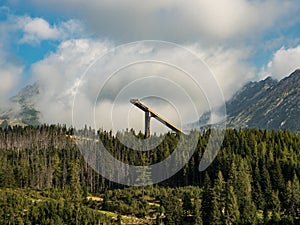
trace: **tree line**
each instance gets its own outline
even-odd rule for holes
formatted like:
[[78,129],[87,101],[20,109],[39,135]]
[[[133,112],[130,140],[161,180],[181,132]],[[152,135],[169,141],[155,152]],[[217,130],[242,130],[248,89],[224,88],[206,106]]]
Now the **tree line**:
[[[179,224],[183,221],[191,221],[195,224],[298,224],[300,216],[300,186],[299,182],[300,170],[300,139],[299,134],[288,131],[275,131],[252,129],[238,130],[227,128],[222,146],[216,158],[210,167],[204,172],[199,172],[198,166],[209,139],[210,129],[199,135],[196,151],[186,165],[175,175],[157,185],[160,191],[153,196],[163,208],[164,213],[159,213],[160,207],[155,211],[157,219],[166,224]],[[116,201],[109,200],[108,190],[121,190],[127,187],[107,180],[91,168],[85,161],[71,136],[74,135],[74,129],[59,125],[44,125],[37,127],[9,127],[0,129],[0,188],[15,188],[39,190],[58,190],[64,193],[64,199],[83,201],[88,194],[103,195],[108,199],[97,206],[105,209],[118,211],[119,207],[111,205]],[[150,165],[163,160],[171,154],[179,140],[176,134],[168,133],[163,136],[163,142],[152,150],[147,152],[135,151],[123,145],[111,131],[99,131],[96,135],[111,153],[115,157],[123,162],[138,165]],[[138,210],[133,210],[133,204],[140,205],[135,201],[131,200],[128,204],[128,212],[143,216],[148,210],[145,205],[144,213]],[[198,187],[200,191],[177,194],[176,188],[187,186]],[[91,136],[96,133],[87,127],[83,132]],[[144,175],[143,179],[151,179],[151,171]],[[127,131],[137,137],[142,137],[141,133],[136,133],[132,131]],[[162,137],[154,135],[151,140],[155,142]],[[123,135],[127,137],[125,132],[117,135]],[[175,206],[172,202],[178,202]],[[167,188],[172,186],[172,190]],[[127,213],[124,209],[122,213]]]

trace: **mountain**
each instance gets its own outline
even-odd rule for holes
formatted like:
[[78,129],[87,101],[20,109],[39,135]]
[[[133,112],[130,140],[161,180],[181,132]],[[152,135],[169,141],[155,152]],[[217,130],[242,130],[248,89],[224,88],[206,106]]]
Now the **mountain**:
[[[287,77],[279,81],[275,80],[270,77],[260,81],[250,82],[240,89],[230,100],[226,102],[226,111],[227,115],[226,120],[226,126],[232,128],[256,128],[282,130],[286,129],[296,132],[300,132],[300,70],[298,69]],[[202,115],[198,121],[187,125],[185,129],[190,128],[196,128],[207,129],[210,121],[210,113],[208,112]],[[214,124],[212,127],[218,128],[218,124]]]
[[39,113],[36,109],[35,103],[38,97],[39,93],[39,87],[37,83],[33,83],[35,84],[29,85],[21,89],[19,93],[11,98],[10,97],[9,103],[5,108],[0,110],[0,126],[4,127],[8,125],[14,126],[15,125],[19,125],[23,126],[30,125],[34,126],[39,125]]
[[233,127],[237,128],[244,127],[253,127],[265,129],[288,129],[294,131],[300,131],[300,70],[296,70],[289,76],[279,81],[274,80],[269,77],[264,80],[256,82],[251,82],[246,85],[233,96],[233,98],[226,103],[227,115],[227,123],[228,127]]

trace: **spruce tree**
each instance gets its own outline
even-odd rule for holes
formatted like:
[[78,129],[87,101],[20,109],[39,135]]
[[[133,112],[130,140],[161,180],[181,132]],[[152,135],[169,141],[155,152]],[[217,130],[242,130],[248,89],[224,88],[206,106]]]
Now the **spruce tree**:
[[293,177],[292,184],[292,206],[293,216],[299,220],[300,214],[300,185],[298,177],[295,172]]
[[182,219],[183,211],[181,202],[179,198],[173,190],[171,194],[170,192],[166,197],[163,198],[161,203],[164,208],[165,212],[165,216],[164,220],[165,224],[175,225],[180,224],[182,224],[183,217]]
[[202,213],[203,223],[208,225],[210,217],[210,213],[212,210],[212,192],[211,181],[209,176],[207,172],[206,171],[203,185],[203,190],[201,195],[202,197]]
[[199,198],[198,200],[197,196],[194,200],[194,225],[203,225],[203,223],[201,215],[201,202]]
[[228,185],[227,187],[226,194],[225,214],[225,224],[227,225],[231,225],[238,224],[240,219],[240,215],[237,198],[235,194],[234,189],[233,187]]

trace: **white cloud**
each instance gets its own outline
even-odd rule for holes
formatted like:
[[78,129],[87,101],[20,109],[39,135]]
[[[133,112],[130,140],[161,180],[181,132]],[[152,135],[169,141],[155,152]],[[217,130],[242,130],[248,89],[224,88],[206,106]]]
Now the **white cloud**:
[[[41,18],[31,18],[27,17],[23,28],[24,34],[23,39],[22,37],[21,42],[27,43],[34,42],[38,42],[41,40],[54,39],[58,39],[60,34],[58,30],[54,27],[52,28],[47,21]],[[23,17],[22,20],[24,19]]]
[[0,14],[3,14],[4,19],[0,20],[0,44],[5,45],[8,49],[11,44],[21,44],[28,43],[26,44],[36,45],[45,40],[55,40],[62,41],[70,39],[78,38],[82,38],[88,36],[88,34],[85,30],[84,26],[79,20],[75,19],[69,19],[64,21],[60,21],[56,23],[50,23],[42,17],[33,17],[26,15],[18,15],[12,14],[9,8],[5,7],[0,7]]
[[240,0],[219,0],[217,1],[205,0],[198,1],[190,0],[183,1],[179,0],[171,0],[155,1],[125,0],[121,1],[115,0],[89,0],[91,1],[77,0],[72,1],[66,0],[57,0],[49,1],[33,0],[31,1],[39,7],[46,7],[50,10],[64,14],[81,16],[94,31],[102,35],[124,41],[128,41],[144,39],[159,39],[173,41],[201,41],[217,43],[221,41],[238,41],[250,38],[256,38],[263,32],[271,28],[277,27],[295,20],[299,6],[297,0],[290,0],[286,1],[276,0],[269,1],[265,0],[260,1]]
[[[10,34],[14,33],[17,28],[17,24],[11,22],[9,15],[8,21],[0,21],[0,101],[6,101],[9,96],[14,93],[19,86],[21,81],[21,77],[23,70],[23,66],[18,63],[18,59],[14,56],[8,51],[10,43],[14,38],[14,36]],[[9,10],[7,7],[0,7],[0,13],[4,18],[7,13],[8,15]],[[2,106],[3,109],[3,103]]]
[[79,39],[75,40],[62,41],[56,52],[51,54],[44,59],[32,65],[31,69],[32,71],[33,80],[37,80],[41,86],[40,99],[37,104],[38,109],[41,111],[43,122],[52,123],[60,122],[61,123],[71,124],[71,108],[74,95],[74,91],[78,82],[78,81],[83,74],[88,65],[96,58],[100,55],[105,53],[110,46],[108,42],[93,41],[85,39]]
[[207,49],[203,48],[199,48],[199,46],[195,45],[190,48],[201,56],[210,68],[215,75],[218,82],[224,94],[226,100],[230,99],[234,93],[246,83],[254,79],[255,79],[256,70],[255,67],[247,63],[247,59],[251,57],[251,51],[246,47],[234,48],[230,48],[214,47]]
[[[45,20],[39,17],[19,16],[13,15],[8,7],[0,7],[0,12],[6,20],[0,21],[0,99],[6,100],[13,95],[25,83],[29,82],[21,77],[24,65],[20,61],[20,56],[14,55],[11,48],[12,45],[23,43],[36,44],[43,40],[55,39],[58,40],[63,40],[78,36],[85,36],[82,33],[84,29],[81,23],[77,20],[72,19],[52,25],[51,25]],[[64,42],[65,45],[73,41],[68,42]],[[72,53],[70,53],[70,57],[72,57]],[[20,38],[20,32],[22,37]],[[63,49],[63,46],[59,47]],[[25,82],[22,85],[21,82]]]
[[2,101],[7,99],[12,93],[17,87],[18,89],[21,79],[21,75],[23,71],[23,67],[12,63],[7,60],[7,57],[5,53],[0,50],[0,100]]
[[[22,56],[12,53],[19,48],[15,46],[12,48],[11,46],[16,44],[27,43],[35,45],[44,40],[54,39],[60,41],[68,39],[71,37],[84,36],[84,30],[82,25],[78,20],[70,19],[66,21],[51,25],[45,20],[39,17],[19,16],[11,14],[10,8],[1,7],[0,12],[5,19],[0,22],[0,101],[8,101],[9,98],[14,95],[26,84],[30,82],[30,72],[24,77],[22,77],[24,66],[21,61]],[[51,65],[55,66],[59,66],[57,59],[61,60],[61,64],[66,64],[69,58],[73,58],[73,54],[72,50],[64,51],[65,48],[72,49],[71,45],[77,45],[82,52],[89,51],[89,58],[93,57],[93,50],[93,46],[90,46],[92,49],[87,49],[86,44],[82,41],[76,41],[76,44],[71,41],[65,41],[59,48],[56,53],[50,54],[44,62],[44,66],[38,66],[36,65],[32,67],[35,72],[38,72],[42,75],[37,78],[42,80],[44,75],[51,74],[53,79],[43,79],[49,83],[48,87],[54,88],[52,92],[55,92],[55,85],[58,84],[60,74],[50,73],[50,71],[58,71],[62,68],[51,68]],[[71,62],[81,64],[85,59],[76,52],[75,56],[80,56],[79,63],[75,59]],[[31,81],[34,83],[36,78],[33,74]],[[62,82],[66,82],[66,79],[61,79]],[[71,75],[68,79],[74,79]],[[71,72],[71,69],[66,68]],[[67,73],[69,71],[62,71]]]
[[[230,98],[242,85],[255,78],[255,68],[247,63],[254,49],[250,47],[245,47],[245,40],[253,38],[255,39],[268,30],[279,29],[288,22],[292,24],[299,6],[295,0],[282,1],[276,0],[271,1],[229,0],[212,1],[208,0],[194,1],[167,0],[163,1],[140,1],[92,0],[88,1],[78,0],[59,0],[48,1],[32,0],[37,6],[48,7],[71,18],[80,16],[91,31],[115,41],[123,42],[140,39],[159,39],[175,41],[182,43],[191,43],[185,45],[202,58],[213,71],[226,99]],[[0,23],[0,41],[10,38],[5,36],[5,31],[14,32],[21,31],[22,36],[18,43],[38,44],[44,40],[57,40],[61,42],[56,51],[48,55],[42,60],[31,66],[32,79],[40,82],[42,89],[41,98],[38,104],[39,109],[44,117],[42,122],[55,123],[71,123],[70,111],[75,90],[84,71],[92,61],[114,46],[114,43],[93,39],[83,39],[87,33],[79,20],[71,19],[64,22],[50,23],[41,17],[19,16],[9,15],[6,23]],[[261,72],[261,74],[271,73],[275,78],[288,74],[299,60],[299,52],[298,47],[294,49],[281,49],[276,53],[266,69]],[[101,71],[105,71],[106,67],[116,62],[126,61],[136,54],[147,54],[154,58],[156,53],[142,45],[132,53],[122,56],[116,56],[111,60],[101,65]],[[87,97],[80,107],[84,110],[86,106],[94,103],[92,98],[98,90],[97,81],[87,88]],[[181,63],[185,63],[193,67],[193,62],[188,62],[180,52],[170,49],[160,54],[168,55]],[[161,67],[148,65],[146,72],[156,74],[175,74],[180,77],[175,71]],[[115,83],[116,87],[111,89],[112,92],[131,78],[130,72],[144,72],[144,68],[136,66],[132,71],[128,70],[126,76]],[[7,77],[15,77],[6,75],[6,83],[10,84]],[[162,91],[168,92],[167,88],[161,87]],[[168,112],[164,108],[160,108],[161,112]],[[2,93],[8,93],[9,87]],[[183,79],[179,82],[187,84]],[[118,110],[124,112],[125,108]]]
[[[38,102],[37,106],[43,116],[42,121],[49,123],[62,123],[71,124],[71,112],[74,95],[78,85],[84,85],[84,83],[79,83],[80,79],[91,62],[114,47],[114,44],[105,41],[89,39],[75,39],[73,40],[63,41],[55,52],[49,55],[44,59],[34,64],[31,68],[34,80],[38,80],[41,85],[41,97]],[[239,88],[246,82],[250,80],[254,77],[253,68],[243,62],[244,58],[250,53],[246,50],[242,50],[218,48],[204,48],[198,45],[185,46],[205,60],[214,73],[218,82],[224,93],[227,99]],[[106,60],[93,71],[98,76],[95,76],[95,82],[90,83],[85,89],[86,93],[76,107],[81,111],[83,122],[88,108],[91,108],[94,103],[100,87],[106,77],[105,73],[110,65],[117,63],[124,63],[133,59],[135,56],[140,54],[150,58],[155,58],[158,53],[174,59],[179,64],[185,64],[191,68],[196,65],[177,50],[172,48],[157,52],[145,45],[141,44],[134,49],[130,49],[120,55],[113,55],[113,58]],[[166,66],[162,64],[153,64],[149,63],[146,65],[135,65],[122,70],[123,76],[111,83],[112,85],[109,90],[109,95],[113,94],[119,88],[125,87],[125,84],[129,81],[136,78],[136,74],[163,75],[167,80],[170,76],[183,87],[189,87],[192,92],[193,87],[182,73],[171,67]],[[161,94],[180,102],[182,111],[180,115],[187,123],[197,119],[195,117],[188,121],[190,114],[190,108],[186,107],[186,99],[178,94],[174,95],[174,91],[162,81],[158,82],[149,82],[146,80],[131,84],[135,93],[128,91],[125,96],[119,99],[119,106],[116,106],[117,112],[122,112],[123,117],[128,112],[130,105],[128,96],[134,95],[139,96],[147,93],[151,93],[152,88],[156,90],[159,89]],[[180,123],[178,115],[172,113],[172,117],[167,113],[170,109],[170,105],[160,106],[158,111],[177,124]],[[195,91],[193,98],[200,102],[202,112],[207,109],[207,103],[203,94]],[[105,129],[109,129],[111,118],[106,116],[101,117],[101,123]],[[130,126],[137,128],[142,125],[139,120],[132,119]],[[113,106],[108,95],[108,101],[104,108],[108,110]],[[96,108],[99,113],[103,112],[103,105]],[[207,81],[207,77],[202,77],[203,83]],[[215,90],[211,89],[212,95]]]
[[279,80],[291,74],[294,70],[299,69],[300,69],[300,45],[296,46],[298,47],[292,48],[287,48],[283,47],[276,51],[273,56],[271,60],[267,65],[267,66],[261,69],[260,75],[263,79],[264,78],[268,76],[272,76],[274,78]]
[[78,20],[76,19],[69,19],[68,21],[62,22],[58,24],[57,28],[60,34],[60,36],[59,40],[61,40],[74,39],[79,37],[82,38],[86,36],[87,35],[83,24]]
[[24,43],[37,44],[44,40],[65,40],[71,38],[75,38],[79,35],[84,36],[83,31],[83,27],[81,23],[77,20],[71,19],[65,22],[57,23],[59,24],[50,25],[45,19],[37,17],[33,18],[28,16],[23,16],[19,17],[15,17],[16,22],[17,21],[19,29],[23,30],[23,36],[20,41],[20,43]]

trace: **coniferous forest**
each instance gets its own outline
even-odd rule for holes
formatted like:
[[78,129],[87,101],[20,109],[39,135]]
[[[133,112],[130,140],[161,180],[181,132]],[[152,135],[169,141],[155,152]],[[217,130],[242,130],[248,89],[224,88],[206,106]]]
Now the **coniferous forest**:
[[[287,131],[275,131],[252,129],[239,130],[227,129],[222,147],[213,163],[203,172],[199,172],[198,165],[208,141],[210,129],[200,134],[196,150],[188,164],[176,174],[168,179],[158,184],[144,187],[129,187],[114,183],[104,178],[92,169],[85,161],[72,138],[74,129],[59,125],[43,125],[38,127],[12,127],[0,128],[0,224],[81,224],[235,224],[300,224],[300,134]],[[138,165],[149,165],[161,161],[170,155],[174,149],[178,140],[177,135],[172,133],[165,134],[164,141],[154,149],[147,152],[133,151],[122,145],[111,132],[99,131],[98,136],[104,144],[110,150],[112,155],[126,163]],[[144,179],[151,179],[151,175],[145,175]],[[141,137],[141,133],[136,134],[131,130],[134,135]]]

